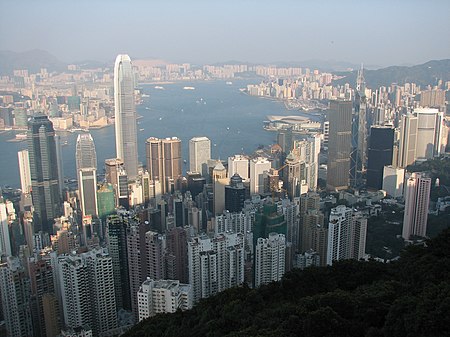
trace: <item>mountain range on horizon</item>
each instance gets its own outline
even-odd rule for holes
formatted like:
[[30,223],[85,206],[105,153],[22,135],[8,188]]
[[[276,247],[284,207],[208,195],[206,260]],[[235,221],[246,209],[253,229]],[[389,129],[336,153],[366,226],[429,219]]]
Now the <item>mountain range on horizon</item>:
[[[445,82],[450,80],[450,59],[444,59],[442,60],[431,60],[423,64],[408,66],[403,65],[397,66],[397,65],[381,68],[375,65],[366,65],[364,74],[368,87],[388,86],[393,83],[403,84],[407,82],[412,82],[422,85],[436,85],[439,80]],[[93,60],[86,60],[68,63],[60,60],[55,56],[48,52],[43,50],[37,49],[23,52],[0,51],[0,75],[12,75],[14,69],[27,69],[33,73],[37,72],[42,68],[46,68],[50,71],[62,71],[66,69],[68,64],[76,64],[86,69],[90,68],[111,67],[112,63]],[[281,67],[303,67],[332,72],[344,77],[334,83],[341,84],[348,83],[352,84],[356,82],[357,70],[360,66],[350,62],[330,60],[308,60],[306,61],[278,62],[268,63],[265,65],[273,65]],[[231,61],[214,63],[211,65],[238,64],[243,64],[254,65],[262,63],[241,62],[235,60]],[[171,62],[165,60],[153,58],[135,58],[140,61],[155,60],[162,64],[166,64]]]

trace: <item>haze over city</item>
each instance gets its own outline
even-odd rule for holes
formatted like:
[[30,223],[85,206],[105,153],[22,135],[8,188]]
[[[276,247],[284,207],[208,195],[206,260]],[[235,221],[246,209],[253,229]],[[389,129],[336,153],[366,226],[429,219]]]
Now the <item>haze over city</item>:
[[444,0],[428,1],[390,1],[386,0],[360,3],[356,1],[235,1],[99,1],[43,1],[3,0],[0,4],[0,11],[4,14],[0,23],[0,50],[23,51],[33,49],[43,49],[68,62],[87,60],[110,61],[119,53],[128,53],[134,58],[159,58],[174,62],[188,62],[200,64],[235,60],[246,62],[304,61],[313,59],[341,61],[378,66],[413,64],[423,63],[429,60],[447,58],[450,54],[450,22],[448,18],[450,2]]

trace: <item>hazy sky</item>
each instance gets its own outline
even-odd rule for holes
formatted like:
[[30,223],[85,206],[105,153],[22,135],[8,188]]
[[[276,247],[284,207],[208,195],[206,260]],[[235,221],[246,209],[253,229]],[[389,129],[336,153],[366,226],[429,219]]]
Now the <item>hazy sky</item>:
[[90,59],[105,61],[113,60],[118,53],[128,53],[133,59],[147,57],[160,58],[175,62],[208,63],[232,60],[255,62],[300,61],[315,59],[344,61],[378,65],[415,64],[434,59],[450,58],[450,0],[386,0],[358,1],[332,0],[328,1],[238,0],[209,1],[193,0],[176,1],[96,0],[0,0],[0,50],[24,51],[36,48],[46,50],[66,62]]

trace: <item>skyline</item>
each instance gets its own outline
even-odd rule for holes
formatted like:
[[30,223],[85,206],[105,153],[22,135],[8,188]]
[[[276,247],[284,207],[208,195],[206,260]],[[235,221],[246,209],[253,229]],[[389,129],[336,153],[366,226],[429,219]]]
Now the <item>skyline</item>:
[[[20,13],[21,21],[17,23],[17,15],[7,15],[0,24],[0,31],[8,33],[0,35],[0,49],[20,52],[33,49],[46,50],[64,62],[73,62],[87,60],[112,61],[116,54],[127,53],[134,59],[153,58],[176,62],[186,62],[201,64],[236,60],[255,63],[292,62],[304,62],[310,60],[326,60],[379,66],[417,64],[434,59],[450,58],[450,38],[445,32],[450,30],[450,22],[445,18],[450,9],[450,3],[439,0],[428,3],[419,1],[401,2],[381,1],[362,5],[351,1],[344,1],[337,4],[326,1],[320,3],[284,1],[274,6],[268,2],[251,0],[240,3],[233,1],[212,4],[199,0],[186,3],[178,1],[148,3],[137,0],[129,2],[116,1],[108,2],[102,0],[70,2],[63,3],[51,0],[38,2],[5,0],[0,5],[0,10],[5,13]],[[77,18],[72,23],[68,18]],[[122,16],[124,12],[133,15]]]

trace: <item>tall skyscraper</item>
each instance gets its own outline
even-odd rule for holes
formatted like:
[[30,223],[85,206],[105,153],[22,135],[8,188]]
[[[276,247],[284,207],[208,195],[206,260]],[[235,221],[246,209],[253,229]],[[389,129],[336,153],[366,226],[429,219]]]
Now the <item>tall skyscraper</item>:
[[428,211],[431,188],[431,178],[426,177],[420,173],[412,173],[410,178],[406,181],[405,196],[405,207],[403,225],[402,236],[405,240],[409,240],[413,236],[425,237],[426,233],[428,216]]
[[83,216],[88,215],[97,215],[97,179],[96,175],[97,165],[97,160],[95,146],[92,137],[88,132],[84,134],[79,134],[77,138],[76,147],[76,162],[78,182],[79,193],[81,201],[81,208]]
[[138,157],[137,134],[136,111],[134,97],[134,76],[130,57],[127,55],[118,55],[115,62],[114,73],[114,91],[115,115],[116,157],[123,160],[129,179],[135,179],[138,174]]
[[236,156],[229,157],[228,160],[228,178],[230,178],[237,173],[243,180],[248,180],[249,178],[249,158],[243,155],[234,155]]
[[327,264],[330,265],[335,261],[346,259],[360,259],[364,257],[365,251],[367,228],[367,219],[358,213],[354,213],[352,209],[343,205],[339,205],[331,210],[328,229],[328,239],[327,260]]
[[339,190],[346,189],[349,185],[350,155],[351,150],[352,118],[352,101],[330,101],[330,109],[328,113],[329,125],[329,137],[328,158],[327,181],[327,188],[330,190]]
[[211,157],[211,147],[210,140],[206,137],[193,137],[189,142],[189,152],[190,172],[198,172],[202,174],[202,176],[206,176],[208,172],[207,171],[207,162]]
[[414,114],[418,117],[417,130],[416,158],[421,160],[430,159],[440,154],[441,148],[441,134],[443,117],[443,113],[437,109],[419,108],[414,110]]
[[355,95],[355,106],[352,123],[352,147],[350,171],[350,185],[353,187],[359,187],[363,185],[363,174],[366,168],[367,156],[367,120],[366,116],[367,104],[367,99],[365,93],[365,80],[363,74],[363,67],[358,72]]
[[9,222],[7,205],[3,202],[2,198],[0,198],[0,255],[11,256],[12,254],[11,240],[9,230]]
[[29,154],[28,150],[22,150],[18,152],[19,171],[20,175],[21,186],[22,192],[23,193],[27,194],[31,192],[31,176],[30,169]]
[[250,160],[250,193],[255,194],[264,193],[264,171],[269,171],[271,167],[271,163],[268,159],[261,157]]
[[53,235],[53,224],[54,218],[61,215],[61,204],[58,169],[58,163],[55,140],[55,133],[52,122],[44,115],[35,115],[29,120],[27,137],[30,165],[33,204],[35,212],[35,218],[34,225],[35,232],[43,231]]
[[405,168],[409,165],[413,164],[416,159],[417,135],[417,130],[418,120],[417,116],[410,114],[406,114],[401,117],[401,125],[399,146],[398,159],[398,167]]
[[280,281],[285,272],[285,258],[286,242],[285,235],[276,233],[270,233],[268,238],[258,238],[255,251],[255,288],[263,284],[267,284],[273,281]]
[[369,188],[378,190],[382,188],[383,182],[383,174],[384,166],[392,165],[394,140],[394,129],[389,126],[372,126],[371,131],[368,154],[367,177],[367,181],[366,186]]
[[243,210],[244,204],[246,191],[241,177],[236,173],[230,178],[230,185],[225,186],[225,209],[230,212],[239,212]]

